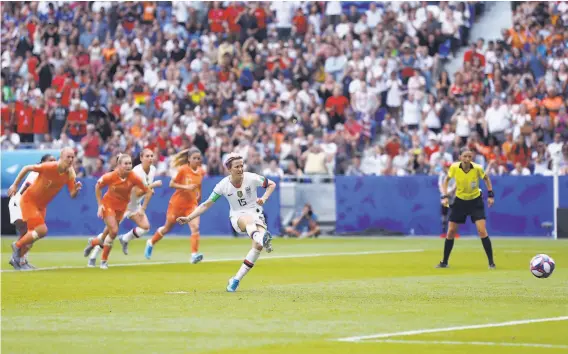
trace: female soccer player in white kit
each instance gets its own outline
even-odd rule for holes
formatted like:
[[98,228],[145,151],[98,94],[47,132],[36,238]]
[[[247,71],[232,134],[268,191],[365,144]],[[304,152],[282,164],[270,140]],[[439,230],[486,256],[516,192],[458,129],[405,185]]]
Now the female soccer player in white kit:
[[[274,182],[254,173],[243,172],[243,158],[236,154],[229,154],[225,164],[230,174],[218,183],[207,200],[196,208],[191,214],[185,217],[179,217],[177,220],[179,224],[186,224],[206,211],[223,195],[228,201],[230,206],[230,220],[234,230],[240,233],[246,232],[253,240],[251,249],[248,253],[236,275],[229,280],[226,290],[231,293],[236,291],[242,279],[254,265],[264,247],[268,253],[272,251],[272,236],[268,230],[263,214],[263,206],[274,190],[276,186]],[[257,187],[262,187],[267,190],[262,197],[258,199],[257,192]]]
[[[137,226],[125,234],[118,236],[124,254],[128,255],[128,243],[134,238],[139,238],[148,232],[150,228],[150,224],[142,204],[145,194],[141,194],[136,188],[131,191],[130,201],[124,216],[123,220],[128,219],[132,220]],[[143,182],[147,186],[153,189],[162,185],[162,180],[154,181],[156,172],[156,168],[153,164],[154,160],[154,153],[148,149],[144,149],[140,155],[141,163],[134,167],[132,170]],[[96,246],[91,254],[92,246],[85,249],[85,256],[90,254],[88,265],[92,267],[96,266],[96,258],[102,247]],[[103,232],[97,236],[99,239],[104,240],[108,232],[106,228]],[[91,239],[89,239],[89,246],[91,243]]]
[[[39,174],[39,173],[31,171],[28,175],[18,191],[9,201],[10,223],[15,225],[18,236],[20,238],[26,234],[27,230],[27,223],[23,220],[20,201],[23,194],[33,183]],[[22,257],[20,259],[20,269],[24,270],[31,269],[35,269],[35,267],[28,263],[27,253]],[[42,156],[40,163],[56,161],[56,159],[52,154],[47,154]]]

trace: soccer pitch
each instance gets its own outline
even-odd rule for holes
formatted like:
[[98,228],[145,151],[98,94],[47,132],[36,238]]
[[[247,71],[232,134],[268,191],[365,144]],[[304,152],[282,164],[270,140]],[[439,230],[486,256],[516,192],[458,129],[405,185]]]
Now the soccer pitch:
[[[8,263],[12,238],[2,238],[2,353],[295,353],[418,353],[422,354],[465,353],[568,353],[568,241],[493,238],[497,270],[489,271],[481,242],[476,238],[457,240],[450,261],[451,269],[434,269],[441,257],[443,241],[439,239],[409,238],[333,238],[309,240],[274,239],[275,253],[263,255],[242,282],[237,293],[225,293],[226,282],[237,270],[250,247],[249,239],[202,238],[201,247],[206,261],[196,265],[189,264],[189,239],[167,237],[155,248],[152,262],[143,258],[144,241],[131,241],[129,256],[123,256],[119,245],[112,250],[109,270],[89,269],[82,254],[86,238],[48,238],[33,247],[30,262],[45,271],[11,272]],[[546,253],[555,259],[557,268],[549,279],[536,279],[529,271],[529,260],[538,253]]]

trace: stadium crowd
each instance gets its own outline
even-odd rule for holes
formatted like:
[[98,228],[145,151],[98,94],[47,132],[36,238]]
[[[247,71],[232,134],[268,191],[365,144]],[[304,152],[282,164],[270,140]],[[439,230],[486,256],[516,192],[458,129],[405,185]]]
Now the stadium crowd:
[[[555,162],[563,175],[568,173],[568,116],[566,112],[568,73],[568,5],[564,2],[514,2],[514,28],[504,29],[498,41],[469,38],[470,30],[486,5],[482,2],[410,2],[406,3],[276,2],[92,2],[3,2],[1,39],[2,93],[2,149],[75,147],[79,153],[76,169],[80,175],[100,176],[113,167],[118,151],[136,155],[144,148],[152,148],[159,157],[158,174],[171,175],[169,159],[175,152],[196,145],[202,152],[209,175],[223,174],[222,156],[232,150],[244,156],[248,170],[269,176],[329,174],[382,175],[437,174],[448,161],[455,161],[460,148],[467,145],[476,152],[475,160],[494,174],[550,174]],[[452,76],[444,70],[444,61],[453,58],[466,45],[462,68]]]

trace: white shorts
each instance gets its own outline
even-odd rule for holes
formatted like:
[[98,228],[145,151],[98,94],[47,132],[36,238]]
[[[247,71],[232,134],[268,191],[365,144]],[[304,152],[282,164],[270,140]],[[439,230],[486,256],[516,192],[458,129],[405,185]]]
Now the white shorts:
[[230,221],[233,228],[237,233],[246,233],[246,231],[241,231],[238,225],[238,219],[242,216],[248,215],[252,216],[256,225],[262,226],[265,228],[267,228],[266,222],[264,217],[262,213],[258,213],[254,211],[249,211],[251,212],[240,212],[230,216]]
[[135,214],[141,211],[141,206],[131,206],[129,205],[125,213],[124,214],[122,221],[126,220],[124,219],[129,219]]
[[20,205],[20,196],[15,196],[10,198],[9,202],[10,222],[12,224],[14,224],[16,220],[21,220],[22,218],[22,213]]

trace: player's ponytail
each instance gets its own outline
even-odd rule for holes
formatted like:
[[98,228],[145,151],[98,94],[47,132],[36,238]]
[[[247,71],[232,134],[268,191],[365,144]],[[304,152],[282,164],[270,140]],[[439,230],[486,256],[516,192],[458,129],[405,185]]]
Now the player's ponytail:
[[43,163],[53,158],[53,155],[49,154],[46,154],[41,157],[40,163]]
[[194,147],[193,147],[186,149],[179,152],[172,157],[171,164],[170,162],[171,167],[176,168],[188,163],[190,158],[193,154],[197,153],[201,154],[201,152],[198,148]]

